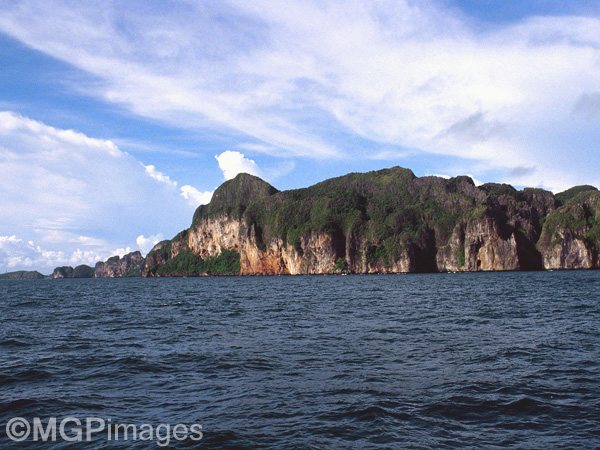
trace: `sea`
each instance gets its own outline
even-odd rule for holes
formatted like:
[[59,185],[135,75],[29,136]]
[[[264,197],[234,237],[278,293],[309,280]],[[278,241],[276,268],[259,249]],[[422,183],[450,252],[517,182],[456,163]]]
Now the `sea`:
[[577,449],[600,448],[600,271],[489,273],[131,279],[20,280],[0,282],[0,448],[44,449],[165,448],[232,449]]

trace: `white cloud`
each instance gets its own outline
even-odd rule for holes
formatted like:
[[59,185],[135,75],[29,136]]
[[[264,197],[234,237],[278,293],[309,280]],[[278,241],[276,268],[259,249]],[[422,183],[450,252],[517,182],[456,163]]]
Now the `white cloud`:
[[[174,181],[154,169],[150,170],[110,141],[91,138],[75,131],[58,129],[8,111],[0,112],[0,209],[2,216],[0,235],[4,235],[3,244],[12,243],[12,247],[6,247],[0,268],[34,267],[31,264],[44,264],[40,268],[50,272],[53,264],[90,264],[108,258],[115,248],[125,251],[139,233],[152,235],[158,232],[175,235],[182,227],[188,224],[194,209],[180,194]],[[30,242],[39,242],[43,249],[39,249]]]
[[123,248],[119,248],[113,251],[112,254],[114,255],[118,255],[119,257],[123,257],[123,256],[132,252],[133,251],[131,247],[127,246],[129,247]]
[[181,195],[193,205],[198,206],[202,204],[208,204],[210,201],[214,192],[215,191],[206,191],[202,192],[193,187],[189,185],[185,185],[181,187]]
[[147,174],[152,178],[160,182],[176,187],[177,183],[171,180],[169,176],[167,176],[160,172],[156,170],[155,166],[153,165],[145,165],[141,164],[145,169]]
[[235,151],[227,151],[215,156],[221,169],[226,180],[232,179],[240,173],[246,173],[257,176],[261,176],[261,172],[256,163],[252,160],[245,157],[242,153]]
[[13,236],[0,236],[0,248],[3,248],[8,245],[12,245],[19,244],[23,242],[22,239],[17,238],[15,235],[11,235]]
[[98,247],[102,247],[106,245],[106,243],[101,239],[99,239],[87,236],[79,236],[78,238],[74,239],[70,239],[69,242],[77,243],[81,243],[82,245]]
[[144,235],[141,235],[136,238],[136,242],[139,248],[144,255],[148,253],[156,244],[164,239],[164,237],[161,233],[156,235],[153,235],[146,238]]

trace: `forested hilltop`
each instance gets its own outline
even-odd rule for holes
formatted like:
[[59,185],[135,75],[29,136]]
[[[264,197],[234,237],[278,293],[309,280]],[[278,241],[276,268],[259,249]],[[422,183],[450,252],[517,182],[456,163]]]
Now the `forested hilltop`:
[[477,187],[471,178],[463,176],[447,179],[432,176],[418,178],[408,169],[396,167],[368,173],[354,173],[324,181],[308,188],[280,191],[254,175],[242,174],[220,186],[215,192],[210,203],[199,207],[194,215],[192,225],[171,240],[161,242],[146,256],[142,276],[173,276],[215,274],[247,275],[477,271],[599,268],[600,264],[600,192],[593,186],[579,186],[556,195],[541,189],[527,188],[519,191],[509,185],[489,183]]

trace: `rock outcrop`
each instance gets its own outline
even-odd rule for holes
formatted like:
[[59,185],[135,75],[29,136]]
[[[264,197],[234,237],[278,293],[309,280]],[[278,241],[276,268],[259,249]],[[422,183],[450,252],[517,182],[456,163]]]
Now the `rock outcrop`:
[[69,278],[92,278],[94,275],[94,270],[92,267],[85,265],[80,265],[74,268],[70,266],[64,266],[55,268],[50,278],[56,279]]
[[549,214],[544,224],[544,228],[537,247],[541,253],[544,269],[591,269],[600,267],[600,192],[588,190],[573,197],[565,205]]
[[578,187],[557,196],[541,189],[526,189],[519,191],[510,186],[490,183],[477,187],[469,177],[458,177],[446,180],[438,177],[417,178],[409,169],[395,168],[363,174],[353,174],[325,181],[309,188],[281,192],[253,175],[241,174],[217,188],[210,204],[199,207],[194,216],[192,226],[171,240],[158,243],[146,258],[143,276],[168,276],[216,274],[263,275],[298,274],[487,271],[595,268],[599,267],[600,227],[599,192],[590,186]]
[[94,268],[86,265],[81,265],[74,268],[70,266],[63,266],[55,268],[50,278],[56,279],[69,278],[91,278],[138,277],[142,275],[145,260],[139,251],[128,254],[122,257],[116,256],[111,257],[105,262],[97,262]]
[[94,278],[132,277],[141,276],[145,260],[139,251],[136,251],[131,253],[127,254],[122,257],[116,256],[111,257],[105,262],[97,262],[94,269]]

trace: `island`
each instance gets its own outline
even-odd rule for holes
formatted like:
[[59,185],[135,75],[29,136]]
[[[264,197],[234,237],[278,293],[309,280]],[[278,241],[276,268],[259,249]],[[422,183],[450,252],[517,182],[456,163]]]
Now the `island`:
[[549,191],[535,188],[516,189],[509,185],[490,183],[477,186],[470,177],[463,176],[447,179],[434,176],[416,177],[411,170],[396,167],[367,173],[354,173],[324,181],[308,188],[280,191],[258,177],[242,174],[224,183],[216,190],[210,203],[199,207],[195,213],[191,226],[170,240],[158,243],[146,257],[142,276],[244,275],[448,272],[582,269],[594,269],[600,267],[600,193],[594,186],[578,186],[556,195]]

